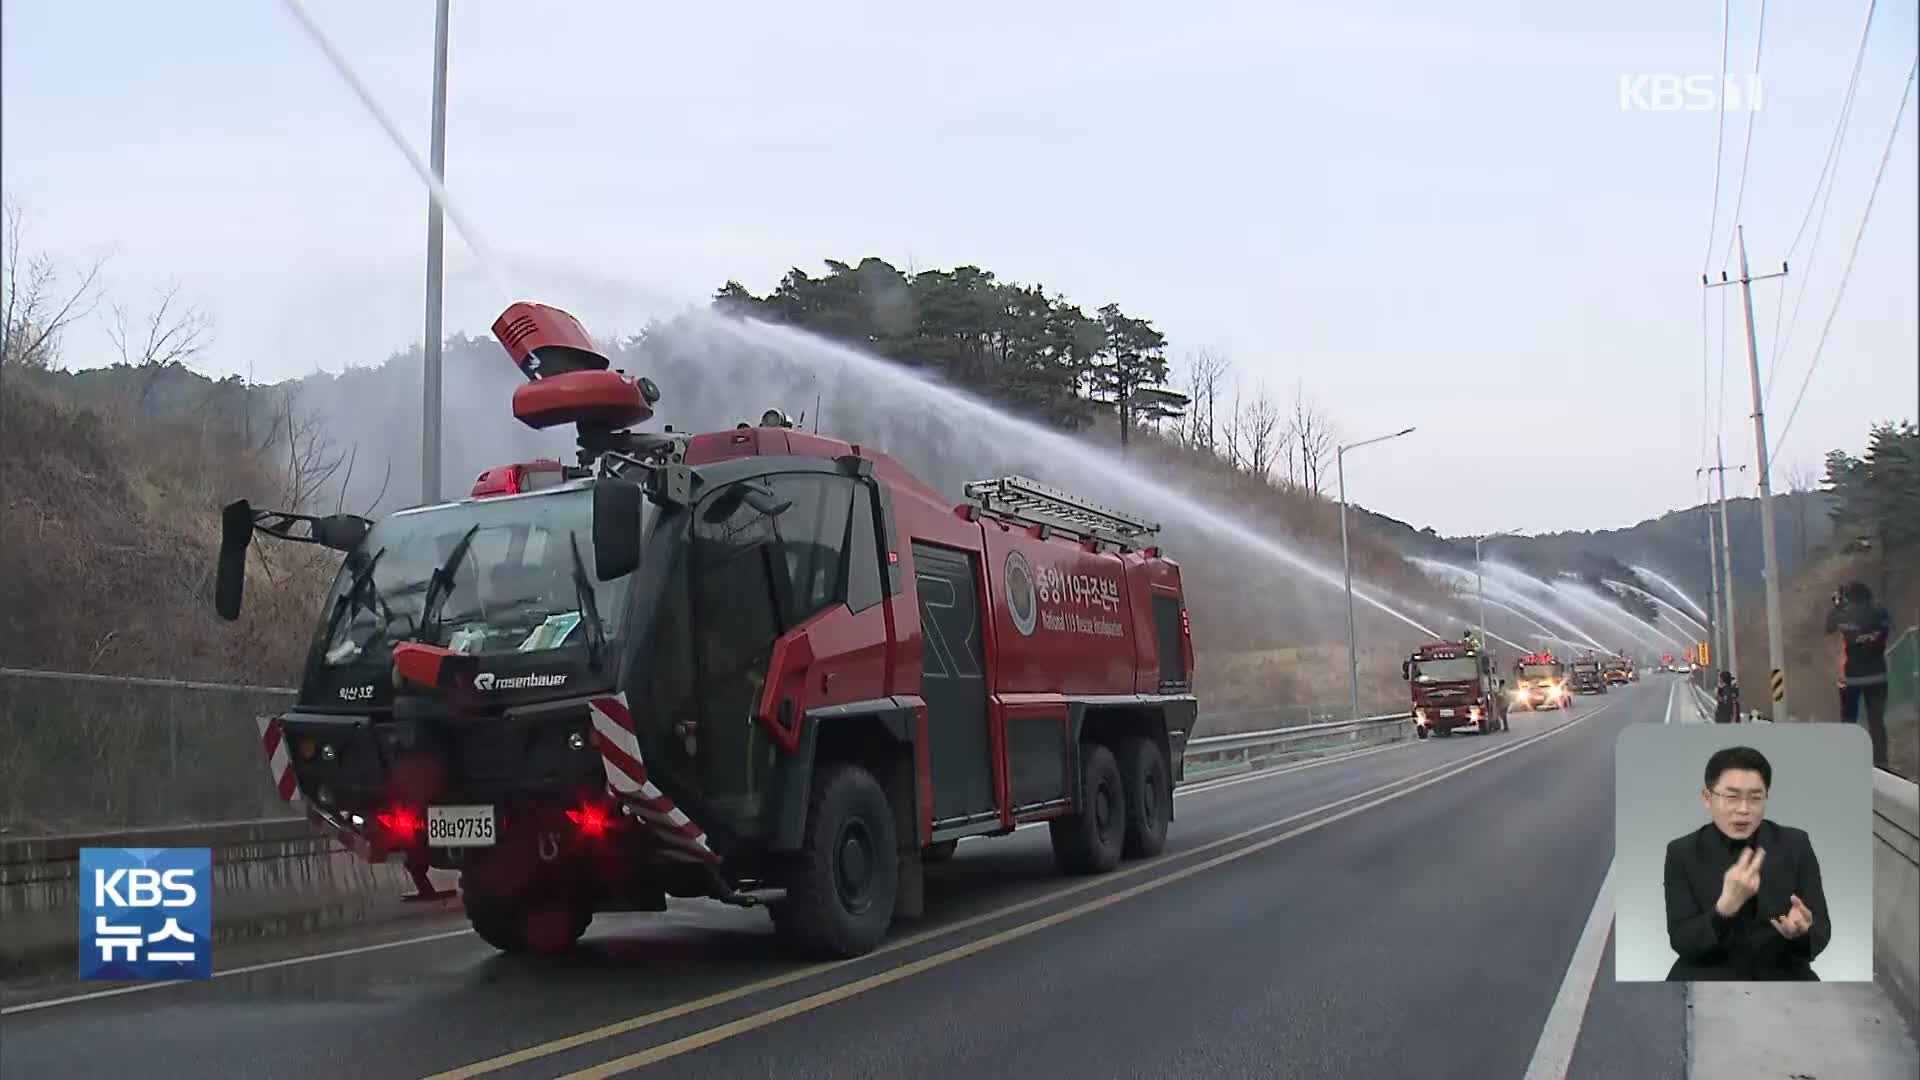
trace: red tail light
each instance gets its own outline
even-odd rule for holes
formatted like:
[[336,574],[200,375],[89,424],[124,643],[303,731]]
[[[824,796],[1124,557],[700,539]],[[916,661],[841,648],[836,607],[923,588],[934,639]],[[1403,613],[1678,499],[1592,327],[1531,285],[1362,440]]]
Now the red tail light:
[[574,824],[582,835],[596,837],[604,834],[609,827],[610,821],[604,811],[598,806],[588,805],[578,809],[570,809],[565,812],[567,816]]
[[408,808],[396,808],[389,811],[376,814],[376,820],[391,834],[398,840],[409,843],[421,828],[421,819]]
[[1183,604],[1181,610],[1181,619],[1183,636],[1190,637],[1190,620],[1188,610]]

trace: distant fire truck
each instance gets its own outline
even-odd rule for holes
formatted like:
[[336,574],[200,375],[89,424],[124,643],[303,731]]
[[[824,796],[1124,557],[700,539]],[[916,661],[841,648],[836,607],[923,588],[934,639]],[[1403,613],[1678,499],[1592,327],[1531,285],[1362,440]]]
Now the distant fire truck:
[[1548,651],[1525,656],[1516,661],[1513,684],[1509,696],[1509,706],[1531,710],[1571,707],[1571,697],[1567,683],[1566,666]]
[[1402,678],[1409,682],[1417,737],[1424,740],[1431,733],[1445,737],[1465,728],[1482,734],[1507,730],[1506,710],[1495,685],[1490,657],[1470,641],[1438,642],[1419,647],[1402,664]]

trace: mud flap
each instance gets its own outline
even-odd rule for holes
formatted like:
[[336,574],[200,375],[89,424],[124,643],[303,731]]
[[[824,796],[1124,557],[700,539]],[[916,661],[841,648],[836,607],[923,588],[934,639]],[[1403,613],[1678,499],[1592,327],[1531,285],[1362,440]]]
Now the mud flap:
[[899,856],[894,918],[901,920],[918,920],[924,918],[924,878],[921,848],[916,843],[909,847],[901,847]]
[[402,903],[432,902],[454,896],[454,890],[441,890],[434,886],[427,873],[428,865],[425,849],[417,849],[417,854],[411,851],[406,858],[406,868],[416,887],[416,892],[401,896]]

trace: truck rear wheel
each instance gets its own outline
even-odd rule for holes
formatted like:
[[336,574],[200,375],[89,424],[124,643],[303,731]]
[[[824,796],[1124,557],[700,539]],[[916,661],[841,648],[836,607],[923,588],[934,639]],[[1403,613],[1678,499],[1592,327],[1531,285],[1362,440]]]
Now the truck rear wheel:
[[893,815],[884,791],[868,770],[848,763],[826,766],[813,784],[802,847],[789,880],[783,916],[775,919],[775,926],[805,952],[847,958],[870,953],[886,935],[893,917],[899,873]]
[[472,928],[488,944],[505,953],[551,955],[565,952],[575,945],[592,922],[593,909],[582,900],[565,894],[543,897],[503,896],[462,884],[463,903]]
[[1126,814],[1123,777],[1112,752],[1104,745],[1084,742],[1081,746],[1081,779],[1077,812],[1070,816],[1052,819],[1049,824],[1050,837],[1057,863],[1068,874],[1106,873],[1117,866],[1123,853]]
[[1123,779],[1125,800],[1125,823],[1123,855],[1130,858],[1152,857],[1164,849],[1169,824],[1170,788],[1165,758],[1156,741],[1134,735],[1120,742],[1118,762]]

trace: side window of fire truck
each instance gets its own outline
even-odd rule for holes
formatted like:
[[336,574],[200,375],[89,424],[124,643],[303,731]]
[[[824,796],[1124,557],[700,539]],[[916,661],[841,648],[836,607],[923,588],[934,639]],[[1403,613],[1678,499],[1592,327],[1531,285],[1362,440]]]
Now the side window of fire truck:
[[771,477],[770,484],[780,499],[791,504],[775,521],[790,586],[791,622],[798,623],[842,599],[846,546],[855,482],[843,476],[811,473],[797,473]]
[[848,533],[846,600],[849,610],[858,613],[879,603],[884,599],[884,573],[880,557],[881,543],[874,509],[875,497],[873,488],[867,484],[855,484],[853,489],[852,512]]

